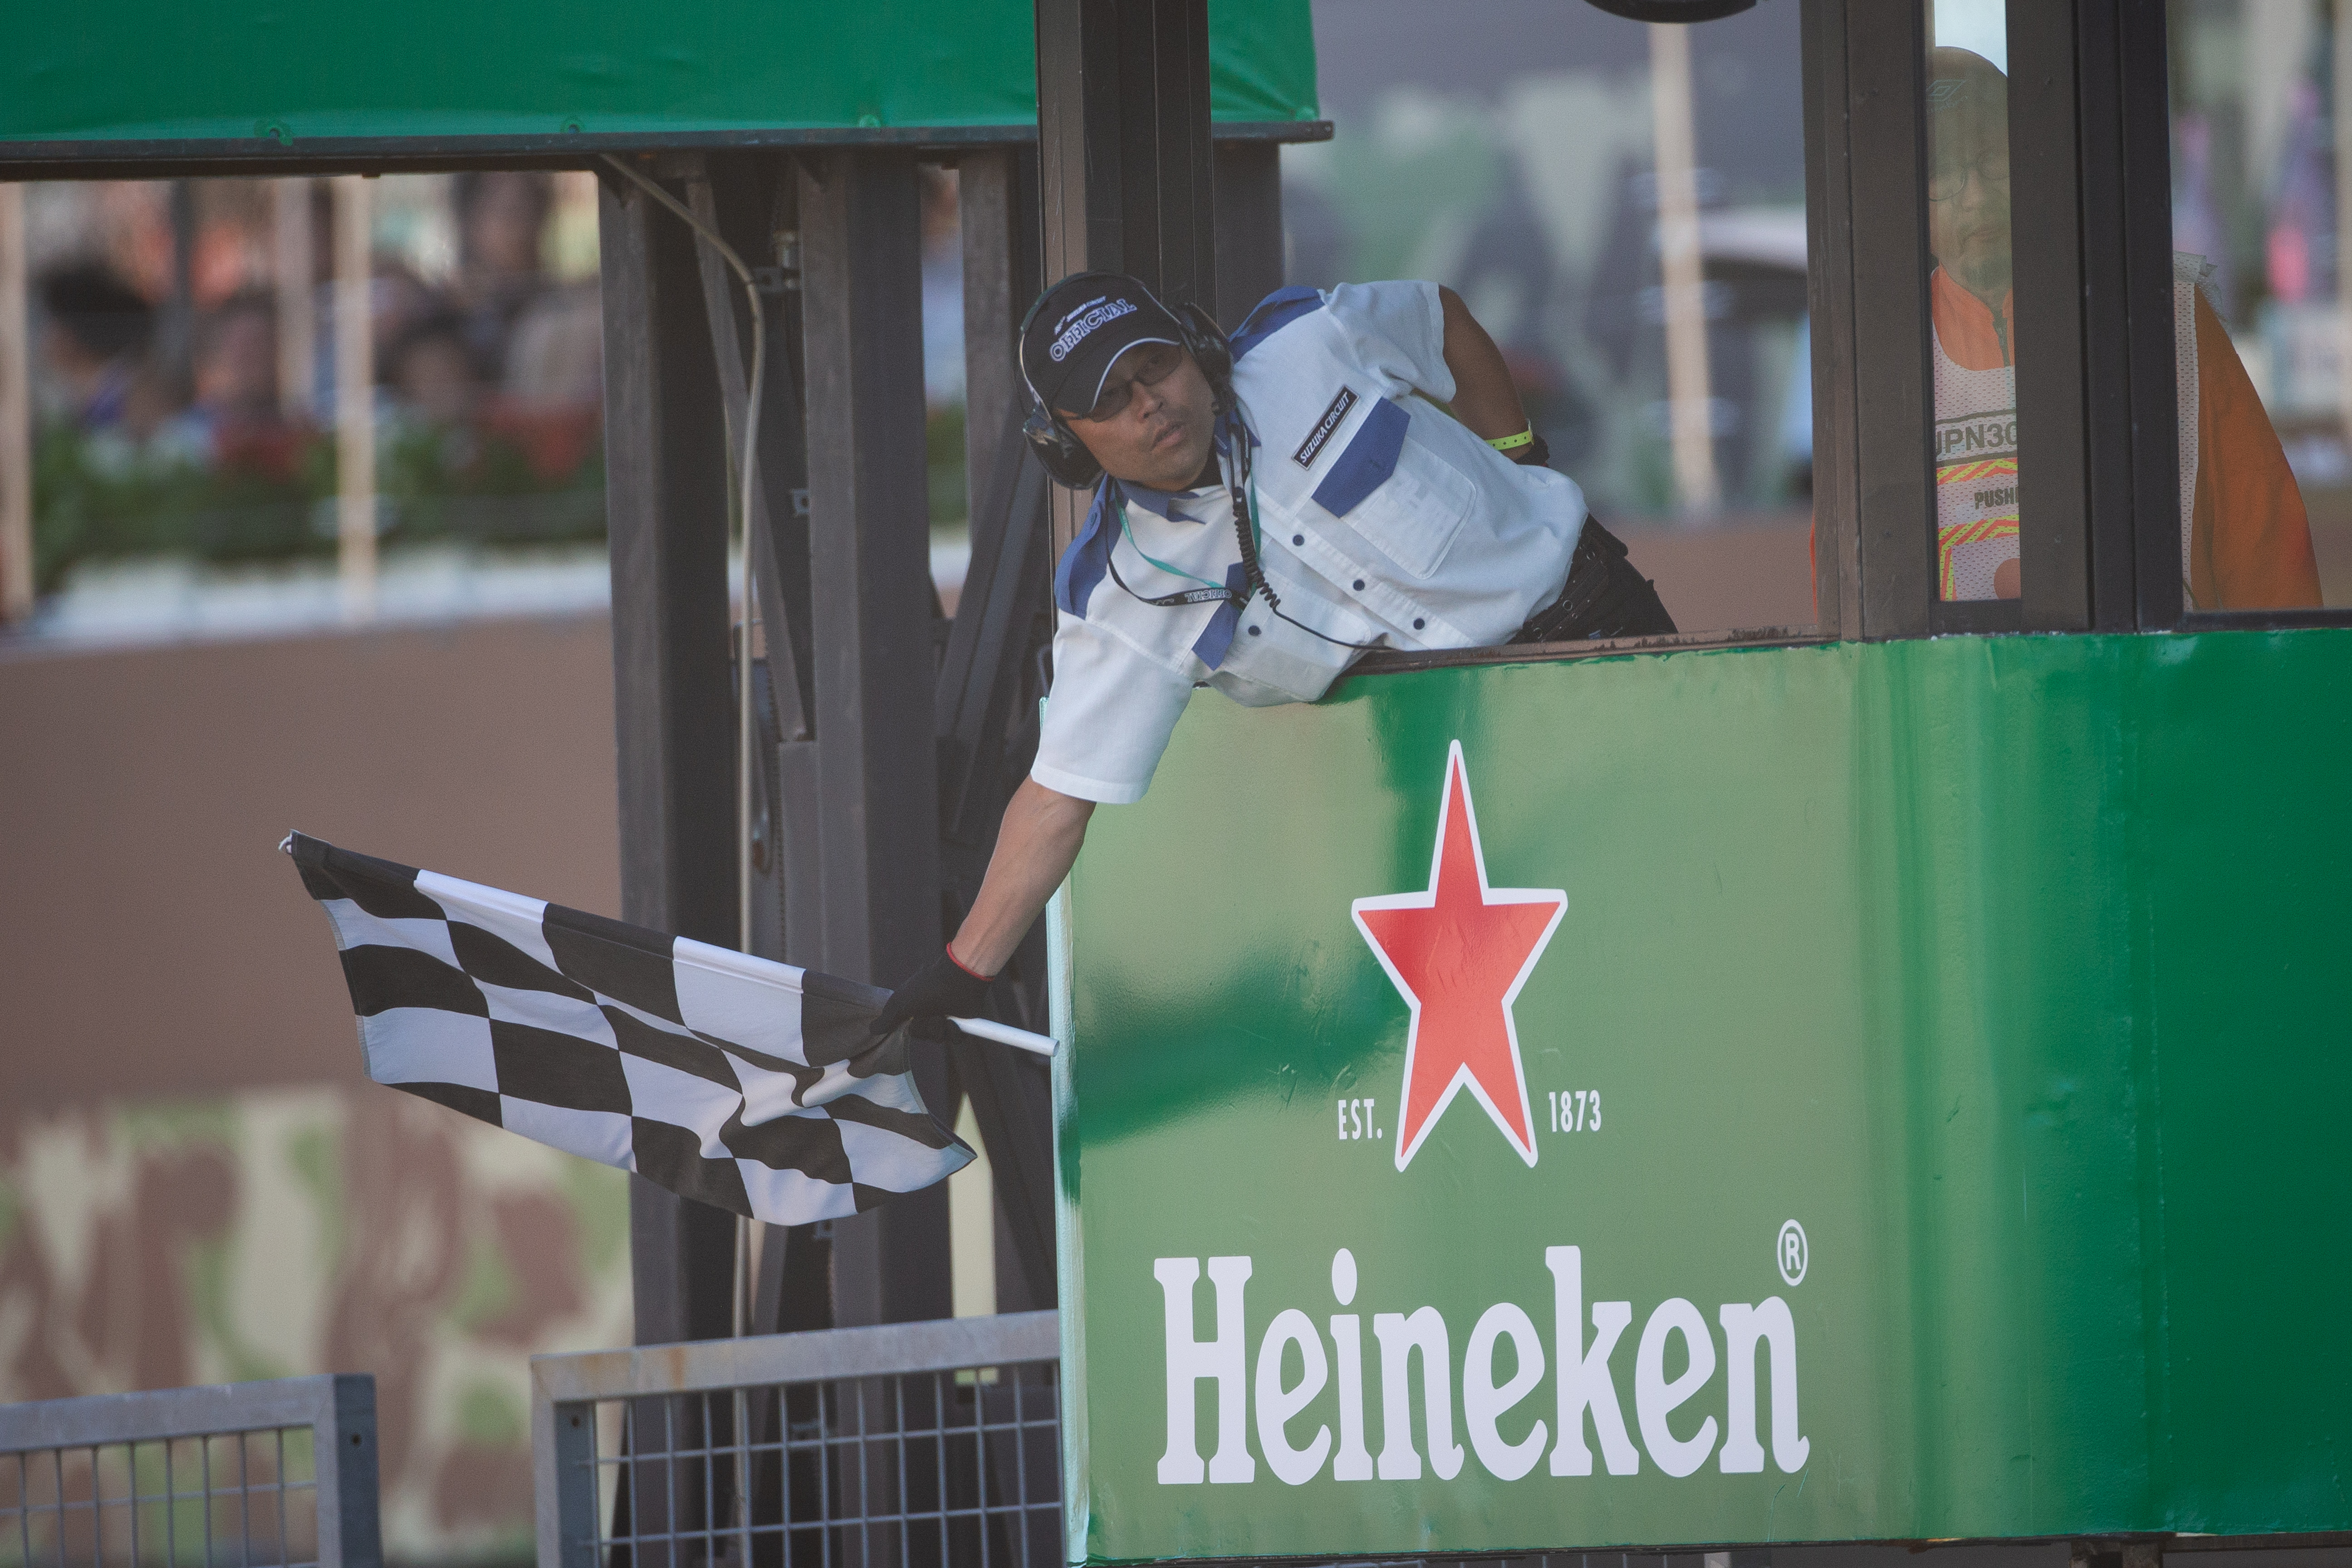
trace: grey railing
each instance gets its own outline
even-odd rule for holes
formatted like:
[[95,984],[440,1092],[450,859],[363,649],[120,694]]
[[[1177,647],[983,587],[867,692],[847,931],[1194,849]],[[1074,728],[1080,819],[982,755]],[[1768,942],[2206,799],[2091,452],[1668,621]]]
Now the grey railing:
[[79,1564],[163,1565],[166,1568],[380,1568],[374,1383],[367,1374],[318,1376],[0,1405],[0,1568],[72,1568]]
[[738,1568],[1058,1568],[1062,1558],[1057,1314],[1043,1311],[532,1358],[532,1413],[539,1568],[695,1568],[724,1563]]

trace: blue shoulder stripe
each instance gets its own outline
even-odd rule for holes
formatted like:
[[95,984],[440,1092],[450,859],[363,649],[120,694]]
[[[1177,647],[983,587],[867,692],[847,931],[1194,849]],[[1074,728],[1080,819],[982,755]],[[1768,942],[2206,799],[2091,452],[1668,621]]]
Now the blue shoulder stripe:
[[1107,574],[1110,548],[1114,542],[1108,521],[1112,481],[1107,475],[1098,484],[1086,522],[1057,563],[1055,576],[1055,599],[1059,610],[1084,618],[1094,590]]
[[1233,357],[1236,362],[1283,327],[1322,306],[1320,291],[1307,285],[1284,287],[1268,295],[1256,305],[1231,338]]
[[1391,477],[1412,422],[1406,411],[1389,398],[1380,398],[1367,413],[1357,432],[1314,491],[1312,499],[1335,516],[1344,516]]

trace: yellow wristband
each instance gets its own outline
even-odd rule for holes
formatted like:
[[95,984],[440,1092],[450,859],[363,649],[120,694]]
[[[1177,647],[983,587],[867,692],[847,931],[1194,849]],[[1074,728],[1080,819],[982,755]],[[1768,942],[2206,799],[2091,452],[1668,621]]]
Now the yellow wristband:
[[1534,438],[1531,426],[1515,435],[1497,438],[1487,438],[1487,444],[1499,451],[1510,451],[1531,444]]

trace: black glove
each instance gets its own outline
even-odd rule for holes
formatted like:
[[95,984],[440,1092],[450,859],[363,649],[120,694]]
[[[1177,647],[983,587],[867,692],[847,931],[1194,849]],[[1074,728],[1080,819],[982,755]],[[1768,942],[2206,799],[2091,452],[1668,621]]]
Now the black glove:
[[1540,433],[1531,433],[1532,438],[1530,442],[1508,454],[1515,462],[1522,466],[1548,467],[1549,462],[1548,444]]
[[980,1015],[992,977],[982,977],[961,966],[944,948],[940,955],[898,987],[871,1024],[871,1033],[877,1037],[891,1034],[912,1021],[927,1018]]

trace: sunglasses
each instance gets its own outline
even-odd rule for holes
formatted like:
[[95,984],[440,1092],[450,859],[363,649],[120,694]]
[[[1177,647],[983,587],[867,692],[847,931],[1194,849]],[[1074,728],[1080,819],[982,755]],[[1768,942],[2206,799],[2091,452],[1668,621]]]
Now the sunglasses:
[[1184,352],[1175,345],[1153,342],[1122,356],[1117,365],[1129,367],[1125,379],[1118,379],[1116,366],[1113,378],[1107,381],[1092,407],[1086,414],[1066,416],[1073,419],[1096,424],[1115,418],[1129,407],[1135,387],[1155,385],[1174,373],[1183,362]]

